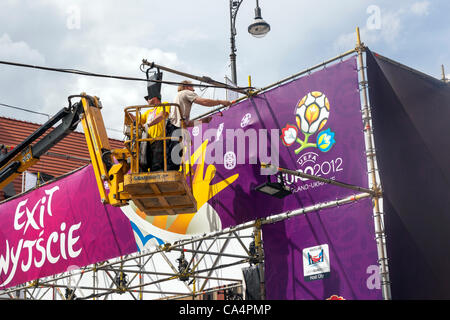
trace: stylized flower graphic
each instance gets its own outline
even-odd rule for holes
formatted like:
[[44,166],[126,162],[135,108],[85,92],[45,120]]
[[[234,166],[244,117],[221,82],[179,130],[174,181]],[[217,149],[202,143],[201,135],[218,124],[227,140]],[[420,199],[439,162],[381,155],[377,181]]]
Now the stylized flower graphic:
[[344,300],[346,299],[341,296],[336,295],[332,295],[332,296],[326,299],[327,300]]
[[231,170],[235,168],[236,166],[236,154],[232,151],[228,151],[224,156],[224,166],[227,170]]
[[219,140],[222,134],[224,126],[224,123],[221,123],[218,128],[216,132],[216,139]]
[[298,130],[295,126],[288,124],[287,124],[285,128],[282,129],[282,133],[281,137],[282,141],[285,146],[290,146],[295,142],[297,138]]
[[193,127],[192,132],[193,136],[198,136],[200,130],[198,126],[194,126],[196,127]]
[[327,130],[320,132],[317,137],[317,148],[323,152],[325,152],[329,151],[334,143],[336,142],[334,138],[335,134],[333,131],[332,133],[330,129],[327,129]]
[[246,126],[250,123],[251,118],[251,114],[249,113],[247,113],[241,120],[241,124],[240,124],[242,128]]
[[[295,150],[295,154],[298,154],[302,151],[307,148],[313,147],[317,148],[323,152],[329,151],[336,141],[335,142],[334,136],[335,134],[328,129],[326,131],[320,132],[327,123],[330,112],[330,104],[328,99],[322,92],[316,91],[312,91],[305,96],[296,104],[295,111],[296,123],[298,127],[304,135],[304,139],[302,140],[296,127],[288,124],[284,129],[283,127],[281,138],[284,145],[289,147],[296,142],[300,144],[300,147]],[[315,143],[308,142],[310,136],[318,132],[319,132]]]

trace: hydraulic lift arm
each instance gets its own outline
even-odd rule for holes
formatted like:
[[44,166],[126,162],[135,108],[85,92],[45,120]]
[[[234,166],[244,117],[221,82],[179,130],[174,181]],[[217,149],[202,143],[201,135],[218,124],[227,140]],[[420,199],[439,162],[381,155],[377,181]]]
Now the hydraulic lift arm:
[[[124,149],[111,149],[101,112],[102,106],[99,98],[83,94],[69,96],[69,106],[61,111],[38,129],[9,153],[0,158],[0,190],[20,174],[39,161],[40,157],[77,127],[78,123],[82,123],[93,169],[95,174],[97,185],[102,203],[117,206],[127,205],[131,199],[138,208],[148,215],[159,215],[187,213],[195,213],[197,209],[197,204],[192,192],[192,180],[190,187],[187,182],[184,162],[181,163],[181,171],[169,171],[165,168],[162,172],[141,172],[139,167],[140,141],[162,140],[170,139],[172,137],[140,138],[140,108],[149,106],[130,107],[125,109],[125,125],[130,125],[130,140],[126,141]],[[62,122],[44,137],[45,133],[60,121]],[[72,104],[73,98],[81,98],[78,102]],[[133,119],[130,110],[134,110],[135,114]],[[32,145],[35,140],[43,138]]]
[[81,96],[81,101],[77,103],[82,106],[84,111],[81,120],[83,126],[87,144],[99,191],[102,203],[117,206],[122,206],[127,204],[130,197],[124,190],[123,184],[124,176],[129,170],[128,160],[131,156],[130,152],[126,148],[122,149],[111,149],[101,112],[102,106],[100,100],[96,97],[88,96],[83,93]]
[[[8,153],[0,157],[0,189],[2,189],[19,175],[30,167],[38,162],[40,157],[48,151],[52,147],[76,128],[80,120],[80,115],[84,109],[78,105],[74,105],[62,109],[21,143]],[[32,143],[42,136],[51,128],[60,121],[62,122],[51,132],[46,135],[39,141],[32,145]]]
[[[75,130],[80,122],[82,122],[86,139],[102,202],[114,205],[121,205],[126,204],[127,195],[124,191],[121,198],[118,194],[119,190],[119,184],[123,179],[123,172],[127,169],[126,161],[117,161],[113,164],[113,155],[122,160],[127,158],[127,149],[111,150],[101,114],[101,104],[98,98],[89,96],[85,94],[68,96],[69,106],[62,109],[54,116],[8,153],[0,157],[0,190],[12,181],[19,175],[38,162],[41,156],[70,133]],[[71,98],[82,98],[79,102],[72,104]],[[52,131],[48,132],[55,124],[59,124]],[[107,194],[107,188],[112,191]],[[35,143],[40,137],[41,139]]]

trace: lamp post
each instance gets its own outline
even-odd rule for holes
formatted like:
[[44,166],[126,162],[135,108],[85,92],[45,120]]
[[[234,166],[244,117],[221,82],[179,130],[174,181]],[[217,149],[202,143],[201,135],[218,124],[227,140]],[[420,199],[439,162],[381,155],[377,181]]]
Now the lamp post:
[[[230,0],[230,17],[231,39],[230,37],[231,45],[231,51],[230,55],[231,67],[232,80],[235,85],[237,85],[236,64],[236,47],[235,42],[236,30],[235,25],[237,13],[241,4],[244,0]],[[253,22],[248,28],[248,32],[254,36],[259,38],[265,36],[270,30],[270,25],[262,19],[261,12],[259,5],[259,0],[256,0],[255,17]]]

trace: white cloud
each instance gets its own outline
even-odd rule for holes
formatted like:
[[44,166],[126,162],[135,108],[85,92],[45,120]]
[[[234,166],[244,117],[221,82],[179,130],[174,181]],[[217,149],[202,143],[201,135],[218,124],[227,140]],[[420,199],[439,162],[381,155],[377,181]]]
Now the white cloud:
[[411,7],[411,12],[417,15],[422,16],[428,15],[429,13],[430,2],[428,1],[422,1],[418,2],[415,2]]
[[[378,28],[373,28],[369,23],[361,28],[360,29],[361,41],[368,45],[368,46],[383,43],[395,48],[403,30],[403,20],[405,16],[405,11],[401,9],[400,10],[392,11],[381,10],[381,13],[379,17],[381,20]],[[343,49],[348,50],[348,48],[354,47],[356,43],[356,30],[355,32],[339,35],[334,44],[335,49],[342,51]]]
[[[174,69],[197,75],[206,75],[221,82],[225,74],[230,75],[229,10],[227,0],[213,5],[210,0],[197,0],[194,7],[190,2],[175,3],[160,1],[135,0],[132,4],[118,0],[81,0],[65,2],[58,0],[3,0],[0,15],[0,58],[51,67],[72,68],[101,73],[144,78],[138,67],[143,58]],[[237,18],[237,64],[239,85],[247,85],[247,76],[251,74],[253,86],[265,86],[330,57],[354,47],[356,42],[355,26],[360,25],[362,41],[367,45],[387,54],[395,52],[404,57],[421,44],[431,40],[417,37],[417,32],[427,34],[445,47],[448,32],[438,14],[444,14],[447,4],[441,4],[441,13],[430,8],[439,6],[430,0],[394,1],[383,0],[365,2],[325,0],[306,6],[303,1],[285,0],[282,6],[276,1],[265,1],[260,3],[264,19],[271,24],[272,30],[264,39],[253,39],[247,32],[247,27],[254,16],[255,1],[243,2]],[[105,106],[105,122],[111,121],[121,126],[123,106],[145,102],[142,98],[146,90],[146,83],[94,78],[4,66],[0,66],[0,91],[3,102],[26,107],[42,107],[40,111],[53,114],[66,103],[67,95],[85,92],[100,96]],[[428,63],[433,60],[446,62],[446,56],[436,59],[435,55],[445,53],[445,48],[438,53],[430,51],[425,55],[410,55],[410,59]],[[79,6],[80,28],[71,29],[67,27],[71,6]],[[197,93],[209,97],[224,98],[225,92],[219,89],[202,91],[197,89]],[[163,100],[171,101],[176,91],[174,86],[162,85]],[[379,23],[367,24],[374,11],[366,12],[370,8],[380,8]],[[164,80],[180,81],[182,77],[165,72]],[[433,17],[433,24],[423,18],[427,14]],[[202,114],[206,109],[198,107]]]
[[[385,37],[383,32],[377,30],[377,31],[370,30],[366,27],[362,27],[360,30],[360,36],[361,40],[365,45],[370,46],[382,41],[386,42],[387,40],[392,41],[393,36],[391,35]],[[356,31],[350,33],[342,34],[335,40],[334,45],[335,51],[339,52],[343,52],[356,47],[357,42],[357,38]]]
[[[102,114],[106,127],[122,130],[124,113],[123,109],[128,106],[137,105],[145,105],[146,103],[143,98],[146,94],[146,82],[131,81],[79,76],[69,89],[70,94],[78,94],[85,91],[87,94],[97,96],[101,99],[103,107]],[[171,52],[166,52],[160,49],[150,49],[134,46],[125,46],[107,45],[102,50],[97,50],[95,56],[90,60],[91,67],[86,67],[88,71],[93,71],[113,75],[127,76],[144,79],[146,75],[138,70],[142,59],[146,59],[150,62],[154,62],[159,65],[171,68],[176,68],[182,64],[175,53]],[[176,92],[176,87],[172,86],[162,85],[162,99],[171,101]],[[165,81],[168,75],[164,72],[164,79]],[[117,139],[117,134],[112,133]]]
[[[40,92],[40,86],[44,72],[39,72],[31,69],[2,64],[0,67],[0,102],[11,105],[24,108],[29,108],[35,111],[45,113],[46,111],[38,107],[41,103],[42,92]],[[9,34],[3,33],[0,37],[0,60],[35,65],[41,65],[45,64],[45,56],[39,50],[32,48],[26,41],[14,41]],[[48,119],[44,116],[39,116],[34,113],[31,117],[29,113],[15,109],[1,107],[0,110],[0,115],[8,117],[25,119],[27,121],[33,121],[33,119],[38,118],[36,121],[44,121]]]
[[150,49],[134,46],[128,46],[108,45],[102,50],[99,62],[107,69],[120,73],[125,74],[130,72],[130,70],[138,70],[142,59],[146,59],[150,62],[154,62],[158,64],[173,68],[180,64],[177,57],[176,53],[170,52],[165,52],[159,48]]
[[43,55],[37,50],[30,47],[26,42],[22,41],[14,42],[8,34],[4,33],[0,38],[0,58],[4,60],[26,63],[44,63],[45,59]]
[[[0,80],[0,86],[2,90],[1,101],[21,106],[30,106],[39,107],[37,111],[54,114],[66,104],[67,96],[83,92],[100,97],[104,107],[103,116],[106,127],[121,130],[123,125],[123,109],[127,106],[141,104],[145,104],[146,83],[142,82],[108,79],[55,73],[5,66],[0,66],[2,73]],[[157,48],[151,49],[135,46],[128,46],[111,44],[105,46],[101,45],[88,47],[90,54],[86,56],[83,62],[82,70],[113,75],[127,76],[145,79],[145,74],[139,71],[140,62],[144,59],[174,69],[180,68],[181,64],[175,52],[167,52]],[[23,41],[13,41],[7,33],[0,36],[0,59],[36,65],[46,65],[46,60],[43,54]],[[162,85],[163,100],[171,101],[176,92],[176,87]],[[14,91],[24,93],[20,96],[9,96]],[[114,138],[121,138],[121,134],[110,132]],[[51,64],[50,66],[59,67],[66,67],[66,65],[56,66]],[[165,73],[164,78],[170,77],[169,73]],[[2,112],[10,112],[10,110],[2,110]]]
[[381,36],[382,39],[388,43],[394,43],[397,39],[401,31],[402,26],[401,23],[401,13],[397,12],[387,12],[382,15]]
[[208,40],[208,36],[205,32],[198,28],[183,28],[183,29],[176,31],[176,33],[168,37],[168,43],[181,47],[185,47],[188,46],[193,45],[194,42]]

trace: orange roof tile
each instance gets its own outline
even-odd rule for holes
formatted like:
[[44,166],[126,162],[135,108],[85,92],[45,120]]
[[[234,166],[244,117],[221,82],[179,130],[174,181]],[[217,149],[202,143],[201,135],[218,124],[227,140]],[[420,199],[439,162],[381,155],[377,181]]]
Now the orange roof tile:
[[[50,149],[47,154],[42,156],[39,162],[27,170],[33,173],[42,172],[55,177],[59,176],[90,163],[90,157],[86,142],[84,133],[78,132],[72,132]],[[0,144],[14,147],[20,143],[42,125],[34,123],[3,117],[0,117]],[[21,193],[22,183],[22,174],[13,181],[16,193]],[[123,142],[115,139],[109,139],[111,148],[115,149],[124,147]],[[2,195],[0,195],[0,202],[2,199]],[[54,129],[51,129],[47,132],[50,132]],[[41,139],[37,139],[34,143]]]

